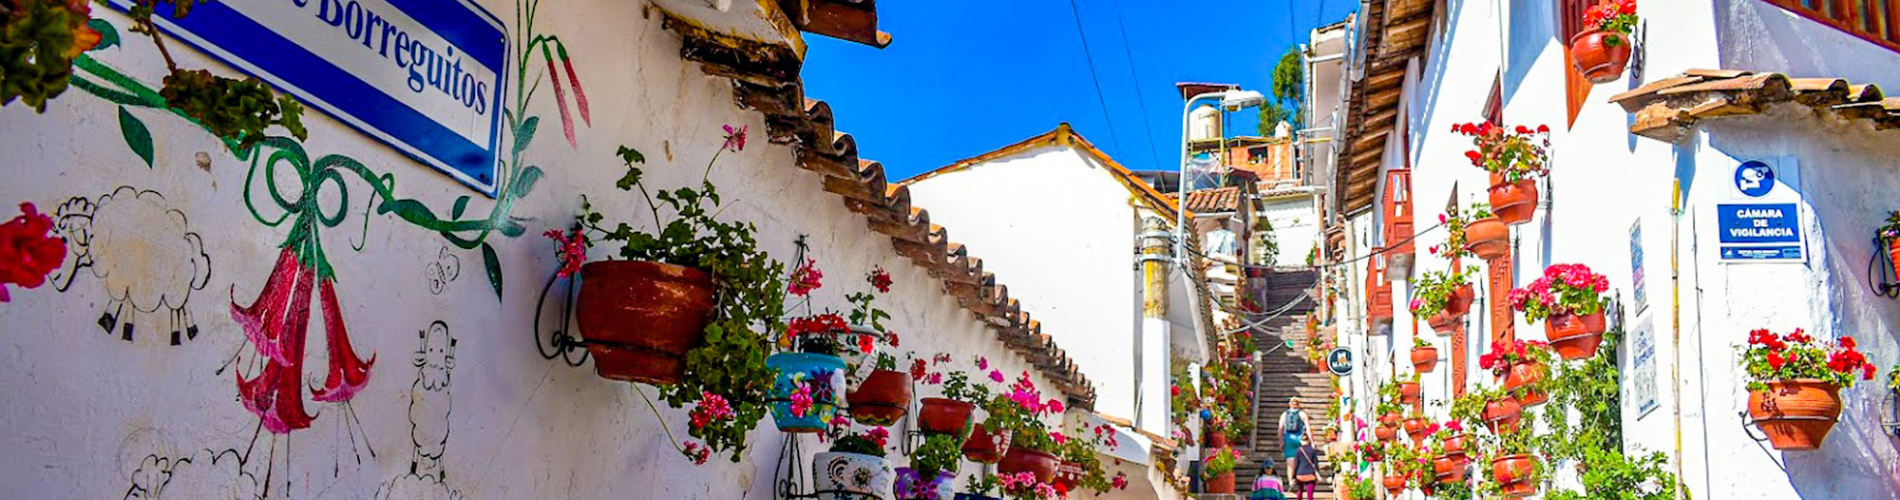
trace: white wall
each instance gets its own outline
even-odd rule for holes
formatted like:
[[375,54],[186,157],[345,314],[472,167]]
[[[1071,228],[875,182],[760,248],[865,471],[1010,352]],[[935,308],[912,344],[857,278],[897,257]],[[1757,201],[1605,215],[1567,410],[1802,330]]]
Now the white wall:
[[[1032,309],[1044,332],[1061,344],[1098,387],[1097,412],[1132,419],[1135,412],[1133,356],[1141,311],[1135,269],[1136,235],[1140,224],[1132,195],[1111,173],[1074,148],[1046,145],[910,183],[912,199],[920,206],[929,207],[932,221],[954,229],[955,238],[984,259],[984,268],[1009,286],[1009,295]],[[1147,429],[1165,435],[1165,426]]]
[[1275,266],[1288,267],[1305,266],[1307,257],[1321,241],[1321,218],[1315,204],[1315,198],[1309,194],[1297,197],[1263,200],[1260,210],[1271,224],[1278,249],[1275,259]]
[[[890,243],[821,187],[819,176],[796,167],[792,149],[767,143],[760,115],[735,108],[731,84],[679,59],[680,39],[635,2],[585,0],[544,9],[535,29],[563,38],[592,101],[591,127],[576,119],[578,148],[564,143],[546,81],[531,108],[543,124],[526,157],[548,174],[509,214],[528,228],[521,237],[491,236],[506,283],[499,301],[484,276],[481,252],[454,249],[440,236],[386,215],[363,215],[370,189],[354,176],[322,189],[323,211],[343,211],[341,225],[322,228],[323,248],[336,270],[339,307],[357,353],[377,360],[367,387],[347,406],[305,402],[317,416],[312,428],[274,438],[268,432],[252,440],[258,420],[235,400],[234,373],[220,369],[236,353],[252,351],[229,312],[233,302],[248,304],[263,287],[288,229],[255,223],[245,210],[247,161],[239,161],[208,134],[176,117],[146,109],[132,109],[156,137],[156,165],[148,168],[120,139],[116,105],[74,88],[40,114],[18,105],[0,108],[0,148],[6,159],[0,206],[29,202],[50,213],[70,198],[98,199],[124,186],[158,193],[164,202],[120,218],[94,220],[95,233],[115,227],[120,238],[92,242],[106,276],[82,272],[67,290],[11,288],[12,302],[0,306],[0,417],[10,428],[0,440],[0,483],[22,498],[117,498],[136,485],[154,486],[170,460],[167,498],[214,496],[249,498],[269,474],[272,497],[371,498],[399,482],[397,498],[570,498],[703,499],[767,498],[782,437],[762,420],[741,463],[687,464],[674,450],[654,415],[634,392],[650,389],[598,378],[590,366],[575,368],[541,358],[530,345],[536,308],[535,294],[556,266],[552,244],[538,233],[569,223],[583,193],[611,216],[649,230],[653,225],[635,199],[611,187],[623,171],[612,152],[623,143],[647,153],[646,181],[665,188],[690,185],[720,144],[721,125],[749,126],[753,137],[742,153],[726,153],[711,174],[728,203],[721,218],[757,222],[762,245],[780,260],[790,260],[795,236],[807,235],[828,277],[815,302],[845,309],[843,294],[863,288],[857,278],[876,265],[892,271],[897,285],[882,303],[908,350],[987,356],[1008,374],[1027,368],[924,272],[893,253]],[[442,214],[470,190],[315,110],[305,112],[311,156],[341,154],[398,180],[396,191]],[[96,321],[108,310],[114,284],[178,292],[165,303],[183,309],[200,329],[196,338],[167,346],[163,311],[137,314],[132,341],[102,332]],[[442,426],[448,434],[440,484],[412,477],[412,403],[419,397],[449,413],[413,424]],[[97,53],[103,62],[155,87],[163,71],[151,42],[124,31],[127,20],[100,7],[93,14],[118,26],[126,44]],[[454,367],[437,373],[411,365],[420,337],[437,320],[455,340]],[[307,383],[323,376],[321,319],[311,318]],[[239,75],[174,41],[170,47],[183,65]],[[417,376],[450,377],[453,383],[442,393],[412,393]],[[165,246],[191,235],[203,244],[196,259]],[[429,274],[454,262],[460,274],[434,291]],[[666,410],[664,424],[684,439],[685,412]],[[506,20],[515,13],[508,1],[481,2]],[[475,194],[468,212],[485,215],[493,202]],[[179,271],[194,262],[210,266],[203,279]],[[1106,254],[1124,258],[1130,243],[1123,238]],[[182,227],[164,224],[166,207],[182,216]],[[270,207],[262,186],[252,186],[251,199]],[[805,453],[823,449],[806,437]],[[280,171],[278,185],[294,190]]]

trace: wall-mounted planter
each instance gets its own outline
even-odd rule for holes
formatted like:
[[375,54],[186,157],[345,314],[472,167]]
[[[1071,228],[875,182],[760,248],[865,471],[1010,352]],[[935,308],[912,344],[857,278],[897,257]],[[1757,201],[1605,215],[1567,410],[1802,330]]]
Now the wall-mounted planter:
[[1538,362],[1530,361],[1511,365],[1508,370],[1503,382],[1504,389],[1513,395],[1519,404],[1524,407],[1531,407],[1543,404],[1548,399],[1547,392],[1531,386],[1545,380],[1548,372],[1548,367]]
[[[1615,33],[1608,33],[1592,28],[1575,35],[1570,42],[1570,50],[1572,61],[1577,71],[1593,84],[1602,84],[1620,80],[1632,56],[1632,43],[1628,36]],[[1610,42],[1614,38],[1617,42]]]
[[1420,387],[1418,382],[1405,382],[1399,384],[1400,404],[1418,406],[1421,402],[1420,391]]
[[1229,447],[1229,443],[1227,437],[1224,432],[1218,431],[1207,431],[1205,434],[1204,447],[1214,449]]
[[861,424],[880,426],[890,426],[904,417],[911,402],[912,394],[909,377],[907,373],[891,370],[874,370],[847,398],[850,413],[855,421]]
[[1395,440],[1398,434],[1398,428],[1395,426],[1382,424],[1376,427],[1374,431],[1376,438],[1382,442],[1389,442]]
[[1475,220],[1466,225],[1465,229],[1467,242],[1466,248],[1481,258],[1487,260],[1497,259],[1509,252],[1509,227],[1496,217],[1488,217]]
[[1551,347],[1562,358],[1568,360],[1586,359],[1595,355],[1603,339],[1602,335],[1606,328],[1604,315],[1602,311],[1587,315],[1564,314],[1551,316],[1545,319],[1546,334]]
[[1840,387],[1815,379],[1794,379],[1765,382],[1767,390],[1750,391],[1748,412],[1751,418],[1766,436],[1771,445],[1778,450],[1811,450],[1820,448],[1842,411],[1842,402],[1839,395]]
[[1388,494],[1388,498],[1396,498],[1402,493],[1406,486],[1407,479],[1404,475],[1394,474],[1387,474],[1382,479],[1382,483]]
[[1487,402],[1481,414],[1484,424],[1495,434],[1516,430],[1521,420],[1522,406],[1513,398],[1506,397]]
[[1429,373],[1433,371],[1438,363],[1438,356],[1439,350],[1435,347],[1414,347],[1410,354],[1411,361],[1414,365],[1416,373]]
[[1469,313],[1470,307],[1475,298],[1475,291],[1471,285],[1467,284],[1458,286],[1447,298],[1443,311],[1451,314],[1457,317],[1461,317]]
[[1451,484],[1464,482],[1466,474],[1465,462],[1462,456],[1455,457],[1447,455],[1440,455],[1432,459],[1434,475],[1441,484]]
[[1002,460],[1009,450],[1011,445],[1012,435],[1011,431],[1005,430],[991,432],[981,423],[977,423],[973,427],[968,439],[964,441],[961,450],[965,457],[974,462],[990,464],[994,464]]
[[1522,498],[1536,494],[1539,487],[1532,479],[1537,464],[1535,457],[1520,454],[1503,456],[1493,460],[1492,466],[1493,477],[1499,484],[1499,488],[1504,495],[1515,498]]
[[[777,429],[787,433],[815,433],[824,431],[831,420],[836,416],[839,404],[843,402],[842,387],[844,361],[836,356],[812,353],[778,353],[767,358],[767,365],[779,372],[772,393],[772,413]],[[802,414],[793,411],[792,396],[800,383],[809,387],[812,404]]]
[[973,404],[944,398],[923,398],[918,420],[920,429],[927,434],[948,434],[960,437],[965,436],[975,408]]
[[1058,466],[1057,472],[1053,483],[1060,486],[1066,491],[1071,491],[1075,489],[1077,485],[1086,473],[1082,466],[1078,463],[1067,461],[1061,461]]
[[1403,427],[1408,436],[1412,439],[1415,445],[1421,444],[1426,436],[1426,429],[1428,422],[1423,417],[1417,417],[1404,420]]
[[701,343],[715,304],[712,277],[699,269],[655,262],[617,260],[586,263],[581,269],[581,288],[576,301],[578,328],[594,360],[597,373],[604,378],[660,385],[679,383],[685,374],[685,354]]
[[1444,440],[1443,445],[1443,456],[1453,458],[1462,461],[1467,458],[1467,454],[1469,438],[1467,435],[1460,433]]
[[815,489],[819,500],[863,500],[869,498],[880,500],[889,500],[893,498],[896,479],[896,472],[890,461],[882,457],[855,453],[825,452],[814,455],[812,466]]
[[1456,315],[1452,314],[1447,310],[1442,310],[1432,315],[1427,318],[1427,323],[1433,331],[1441,336],[1450,336],[1455,334],[1464,315]]
[[1212,495],[1233,495],[1236,491],[1236,473],[1232,471],[1228,471],[1220,474],[1208,479],[1206,483],[1206,493]]
[[1525,179],[1514,182],[1503,182],[1501,176],[1493,175],[1492,180],[1493,184],[1489,189],[1489,200],[1493,214],[1501,222],[1508,225],[1516,225],[1531,221],[1539,198],[1539,192],[1534,179]]
[[1019,446],[1010,448],[1001,461],[997,463],[997,472],[1005,474],[1017,474],[1025,472],[1033,473],[1039,482],[1049,482],[1053,480],[1061,461],[1052,454],[1042,451]]

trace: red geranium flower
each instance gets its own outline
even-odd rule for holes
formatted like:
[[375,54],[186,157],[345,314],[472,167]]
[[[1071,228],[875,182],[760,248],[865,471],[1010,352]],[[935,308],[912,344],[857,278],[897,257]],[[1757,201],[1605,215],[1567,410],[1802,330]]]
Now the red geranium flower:
[[54,224],[51,218],[38,212],[32,203],[22,203],[20,207],[22,214],[0,225],[0,303],[8,302],[10,297],[5,285],[16,284],[26,289],[37,288],[43,284],[45,276],[60,266],[66,257],[65,239],[49,236]]

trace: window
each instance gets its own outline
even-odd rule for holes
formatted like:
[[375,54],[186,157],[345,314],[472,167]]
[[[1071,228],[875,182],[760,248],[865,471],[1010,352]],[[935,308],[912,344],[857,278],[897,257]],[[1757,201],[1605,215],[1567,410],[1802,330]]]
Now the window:
[[1900,0],[1763,0],[1815,21],[1861,38],[1891,50],[1900,51]]
[[1558,4],[1557,12],[1559,17],[1557,25],[1560,45],[1564,47],[1565,55],[1564,69],[1566,86],[1567,122],[1573,125],[1593,86],[1570,62],[1569,41],[1583,30],[1583,19],[1585,11],[1598,2],[1595,0],[1557,0]]

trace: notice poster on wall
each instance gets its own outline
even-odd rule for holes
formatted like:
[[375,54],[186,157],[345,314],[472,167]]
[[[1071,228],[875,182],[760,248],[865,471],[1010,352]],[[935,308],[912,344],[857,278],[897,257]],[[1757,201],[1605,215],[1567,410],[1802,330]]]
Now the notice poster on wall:
[[1649,315],[1642,315],[1637,321],[1628,323],[1627,335],[1630,348],[1629,355],[1630,370],[1625,380],[1627,382],[1626,397],[1622,399],[1639,420],[1658,407],[1657,396],[1654,337]]
[[[276,1],[220,1],[198,4],[186,16],[173,18],[170,6],[160,6],[152,17],[161,30],[294,96],[304,104],[321,110],[408,155],[492,196],[501,128],[502,96],[509,72],[507,31],[499,19],[469,0],[284,0]],[[115,9],[128,10],[135,0],[108,0]]]

